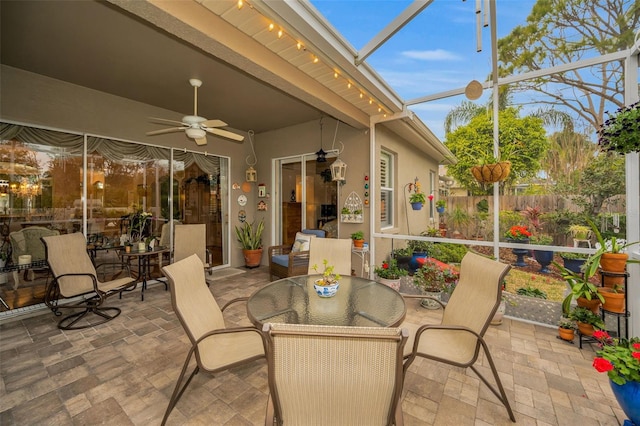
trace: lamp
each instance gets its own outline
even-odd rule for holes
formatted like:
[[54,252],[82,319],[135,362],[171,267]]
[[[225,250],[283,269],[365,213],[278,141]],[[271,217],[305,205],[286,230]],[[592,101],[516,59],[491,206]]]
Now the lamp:
[[206,135],[206,131],[199,128],[188,128],[187,130],[186,128],[186,133],[189,138],[196,139],[200,139],[204,138]]
[[257,171],[251,166],[250,166],[246,169],[245,174],[245,180],[248,182],[256,182],[257,180]]
[[[345,182],[346,176],[346,172],[347,164],[340,160],[339,156],[343,149],[344,149],[344,145],[339,141],[343,148],[338,152],[338,157],[334,163],[330,167],[332,177],[332,181]],[[332,151],[334,147],[337,135],[338,128],[340,121],[336,121],[336,128],[332,145]]]
[[257,171],[253,167],[257,162],[257,157],[255,153],[253,141],[254,131],[250,129],[248,132],[250,145],[253,153],[254,161],[250,163],[249,160],[250,156],[247,156],[245,160],[246,164],[250,166],[245,170],[245,180],[248,182],[257,182]]
[[331,170],[332,180],[341,182],[345,181],[347,164],[338,158],[335,162],[331,164],[330,168]]

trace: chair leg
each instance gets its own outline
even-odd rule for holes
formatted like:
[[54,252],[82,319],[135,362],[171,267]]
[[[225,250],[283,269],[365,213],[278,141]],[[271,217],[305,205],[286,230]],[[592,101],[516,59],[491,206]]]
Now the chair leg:
[[193,378],[198,372],[199,368],[197,365],[186,381],[183,387],[180,390],[180,386],[185,374],[194,351],[194,348],[192,347],[189,352],[186,359],[178,379],[167,408],[162,421],[161,426],[164,426],[171,412],[181,397],[183,393]]
[[490,384],[482,374],[472,365],[470,367],[483,382],[502,403],[506,408],[510,418],[512,422],[516,422],[514,414],[512,410],[505,391],[500,379],[496,368],[490,353],[484,339],[480,338],[481,343],[490,366],[496,383],[499,390],[496,390],[494,386]]
[[[115,307],[100,307],[101,300],[97,299],[90,299],[86,301],[86,305],[82,311],[71,314],[60,320],[58,324],[58,328],[64,330],[76,330],[90,328],[107,322],[115,318],[120,315],[122,309]],[[94,314],[103,318],[96,322],[89,322],[88,324],[80,326],[73,326],[79,321],[87,316],[89,314]],[[54,313],[58,315],[56,311],[61,308],[57,307]]]

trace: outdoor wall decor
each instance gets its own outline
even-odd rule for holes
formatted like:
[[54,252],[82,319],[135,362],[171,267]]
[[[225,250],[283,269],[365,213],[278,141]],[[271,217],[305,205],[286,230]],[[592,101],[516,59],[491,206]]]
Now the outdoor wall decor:
[[343,207],[341,211],[341,222],[346,223],[364,223],[363,212],[363,204],[361,199],[359,195],[355,192],[351,192],[346,199]]

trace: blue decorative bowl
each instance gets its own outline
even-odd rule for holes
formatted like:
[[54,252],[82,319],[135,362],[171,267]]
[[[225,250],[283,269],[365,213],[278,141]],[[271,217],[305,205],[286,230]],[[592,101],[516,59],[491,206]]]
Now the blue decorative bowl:
[[316,280],[314,284],[314,288],[318,296],[327,298],[332,297],[336,294],[339,287],[339,281],[331,285],[320,285],[316,283],[323,281],[321,280]]

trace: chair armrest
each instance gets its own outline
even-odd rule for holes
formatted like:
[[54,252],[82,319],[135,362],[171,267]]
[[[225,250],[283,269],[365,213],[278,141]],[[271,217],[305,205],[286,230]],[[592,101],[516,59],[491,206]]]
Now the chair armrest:
[[431,296],[401,293],[401,296],[406,299],[428,299],[433,300],[440,304],[444,311],[445,308],[446,309],[447,304],[438,299]]
[[291,252],[291,248],[293,248],[289,245],[279,245],[277,246],[270,246],[268,249],[268,255],[270,260],[273,255],[277,255],[288,254]]
[[248,297],[241,297],[239,298],[235,298],[226,303],[221,309],[224,312],[226,308],[233,304],[239,302],[246,301],[250,298]]
[[245,326],[243,327],[237,327],[221,329],[212,330],[204,334],[195,342],[194,347],[199,343],[205,339],[212,336],[223,334],[235,333],[240,332],[256,332],[262,340],[262,333],[257,328],[250,326]]

